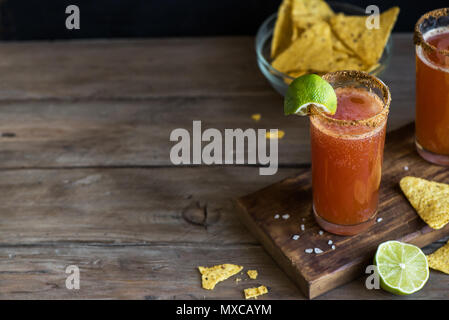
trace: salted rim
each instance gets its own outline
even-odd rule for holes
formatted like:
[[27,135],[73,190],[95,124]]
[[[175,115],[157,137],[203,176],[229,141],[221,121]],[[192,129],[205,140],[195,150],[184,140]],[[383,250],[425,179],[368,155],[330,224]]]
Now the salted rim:
[[356,120],[345,120],[332,118],[318,108],[313,105],[310,109],[312,116],[318,116],[325,121],[343,126],[365,126],[371,128],[375,128],[383,123],[388,118],[389,108],[391,101],[391,97],[389,89],[381,80],[374,76],[362,71],[350,70],[342,70],[344,71],[339,71],[328,73],[322,76],[323,79],[331,83],[349,81],[358,83],[365,85],[365,89],[369,89],[369,92],[372,92],[371,88],[376,88],[380,90],[382,94],[382,99],[383,107],[381,111],[368,119]]
[[[432,19],[437,19],[443,17],[449,17],[449,8],[441,8],[426,13],[418,20],[415,26],[414,35],[414,41],[415,45],[419,45],[427,52],[435,52],[449,57],[449,50],[445,49],[440,49],[429,43],[424,39],[424,36],[421,30],[421,25],[427,20]],[[448,27],[449,29],[449,24]]]

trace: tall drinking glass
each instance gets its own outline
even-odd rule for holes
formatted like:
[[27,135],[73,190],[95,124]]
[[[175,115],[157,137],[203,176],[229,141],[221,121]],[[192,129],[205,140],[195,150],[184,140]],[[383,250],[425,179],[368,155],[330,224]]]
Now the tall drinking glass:
[[361,232],[373,224],[377,213],[386,126],[391,98],[388,87],[376,77],[360,71],[337,71],[323,76],[333,87],[337,96],[337,111],[335,115],[330,116],[313,107],[310,115],[311,133],[313,198],[313,211],[316,220],[321,227],[331,233],[342,235],[353,235]]
[[415,142],[418,153],[426,160],[436,164],[449,166],[449,8],[443,8],[426,13],[418,21],[415,27],[414,39],[416,50],[416,109],[415,132]]

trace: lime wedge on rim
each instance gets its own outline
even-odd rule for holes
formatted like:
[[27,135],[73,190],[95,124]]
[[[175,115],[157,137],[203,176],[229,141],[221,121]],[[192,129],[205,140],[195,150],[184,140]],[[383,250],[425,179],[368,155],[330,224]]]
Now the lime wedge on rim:
[[421,249],[413,245],[404,243],[397,241],[388,241],[379,245],[374,259],[374,263],[377,267],[381,286],[386,291],[399,295],[407,295],[418,291],[424,286],[428,279],[429,275],[429,269],[427,259]]
[[334,90],[330,84],[319,76],[315,74],[307,74],[293,80],[289,86],[284,101],[284,114],[287,115],[291,114],[304,115],[308,115],[310,112],[310,106],[313,105],[325,112],[331,114],[335,114],[337,107],[337,98]]

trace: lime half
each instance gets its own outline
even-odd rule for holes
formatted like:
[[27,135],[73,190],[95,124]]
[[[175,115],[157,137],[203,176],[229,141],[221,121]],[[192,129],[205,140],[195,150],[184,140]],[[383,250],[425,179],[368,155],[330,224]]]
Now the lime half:
[[388,241],[379,245],[374,260],[376,266],[379,274],[381,287],[385,290],[392,293],[400,295],[407,295],[418,291],[424,286],[428,279],[429,275],[429,271],[427,259],[421,249],[413,245],[404,243],[397,241]]
[[334,90],[330,84],[319,76],[314,74],[309,74],[296,78],[289,86],[284,101],[284,114],[287,115],[291,114],[306,115],[310,113],[310,106],[313,105],[325,112],[331,114],[335,114],[337,107],[337,98]]

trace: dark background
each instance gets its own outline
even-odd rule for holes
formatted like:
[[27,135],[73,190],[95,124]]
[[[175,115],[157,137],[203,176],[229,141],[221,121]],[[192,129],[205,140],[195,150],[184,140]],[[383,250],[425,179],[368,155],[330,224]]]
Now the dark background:
[[[266,17],[276,11],[281,1],[277,0],[0,0],[0,39],[11,40],[78,38],[139,37],[205,36],[232,35],[254,35],[258,27]],[[424,13],[433,9],[449,6],[449,0],[435,0],[417,1],[403,0],[361,1],[349,0],[340,2],[347,2],[365,7],[371,4],[378,5],[382,11],[394,5],[400,6],[401,12],[394,31],[411,31],[417,19]],[[71,4],[79,5],[80,11],[80,30],[66,30],[65,25],[65,8]]]

